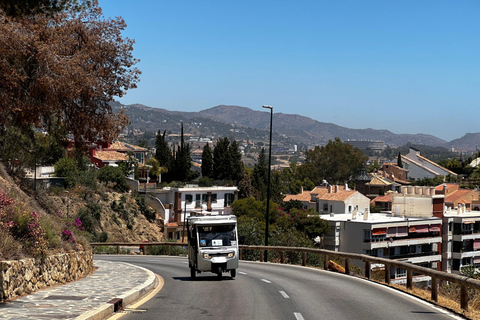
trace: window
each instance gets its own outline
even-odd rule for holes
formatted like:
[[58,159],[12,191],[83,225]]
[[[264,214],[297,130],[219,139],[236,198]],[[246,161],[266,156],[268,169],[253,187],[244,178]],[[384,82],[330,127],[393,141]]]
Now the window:
[[144,161],[144,157],[146,155],[142,152],[140,153],[134,153],[134,156],[139,162],[140,163],[144,164],[145,163]]
[[234,199],[234,194],[232,193],[226,193],[225,196],[225,202],[224,206],[227,207],[229,206],[233,203]]
[[186,196],[185,194],[185,199],[186,203],[192,203],[193,199],[193,196],[191,194],[187,194]]
[[195,207],[197,208],[201,208],[201,194],[196,194],[196,200]]
[[217,201],[217,195],[216,193],[212,193],[211,196],[211,201],[212,203],[216,203]]
[[370,242],[371,240],[371,230],[364,230],[364,242]]
[[208,194],[202,194],[202,202],[204,203],[208,203]]
[[395,273],[395,278],[403,278],[407,276],[407,272],[406,269],[398,268],[396,268]]
[[326,212],[328,211],[328,205],[329,204],[325,203],[323,205],[323,211]]

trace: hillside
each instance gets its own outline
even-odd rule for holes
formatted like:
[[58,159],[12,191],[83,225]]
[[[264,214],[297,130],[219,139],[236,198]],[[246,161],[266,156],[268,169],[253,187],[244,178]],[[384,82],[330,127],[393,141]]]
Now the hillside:
[[[131,193],[122,194],[110,191],[105,187],[100,186],[96,192],[87,192],[82,188],[71,189],[67,196],[63,188],[54,188],[48,193],[40,187],[36,196],[26,193],[19,187],[22,182],[9,176],[1,162],[0,163],[0,189],[7,193],[25,212],[37,212],[51,225],[53,230],[57,233],[70,225],[81,209],[86,209],[88,204],[97,205],[100,210],[99,220],[94,229],[97,234],[107,235],[107,242],[126,242],[163,241],[163,220],[158,219],[150,223],[142,214],[138,213],[138,207]],[[112,210],[112,201],[121,202],[122,196],[125,201],[124,207],[129,213],[129,222],[122,214]],[[89,242],[95,241],[90,233],[84,232],[78,233]]]
[[[198,136],[211,136],[215,137],[232,136],[237,140],[246,139],[266,141],[268,134],[270,117],[268,112],[261,110],[254,110],[245,107],[221,105],[197,112],[189,112],[173,111],[136,104],[124,106],[118,103],[113,103],[114,110],[124,109],[131,122],[130,129],[137,129],[155,132],[165,130],[169,132],[178,133],[182,121],[185,127],[185,132]],[[419,145],[439,146],[472,152],[480,142],[480,133],[467,134],[461,138],[448,142],[432,135],[420,133],[410,134],[396,134],[386,129],[380,130],[368,128],[364,129],[352,129],[329,123],[320,122],[310,118],[296,114],[273,113],[273,121],[274,141],[278,144],[286,144],[293,143],[303,147],[321,145],[337,137],[344,141],[351,140],[382,140],[392,147],[405,145],[410,142]]]

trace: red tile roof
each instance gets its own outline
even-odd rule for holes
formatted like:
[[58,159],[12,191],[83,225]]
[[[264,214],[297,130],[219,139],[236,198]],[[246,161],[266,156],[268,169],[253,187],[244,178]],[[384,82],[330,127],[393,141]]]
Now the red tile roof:
[[291,201],[290,200],[309,201],[311,200],[311,191],[303,191],[302,193],[294,195],[286,194],[283,200],[285,202]]
[[328,193],[321,195],[317,196],[317,199],[323,200],[336,201],[344,201],[348,199],[350,197],[358,191],[352,190],[340,190],[337,192]]
[[104,150],[113,150],[126,152],[129,151],[147,151],[147,149],[137,146],[118,141],[114,141],[107,149]]
[[392,202],[392,194],[388,194],[383,196],[378,196],[371,200],[371,203],[380,202]]
[[[466,189],[460,189],[456,191],[451,193],[452,194],[447,195],[445,199],[445,203],[452,203],[456,201],[461,199],[466,196],[470,193],[472,192],[472,190]],[[472,199],[468,199],[466,200],[470,200]]]
[[100,160],[105,161],[127,161],[130,157],[126,154],[115,151],[96,151],[94,157]]

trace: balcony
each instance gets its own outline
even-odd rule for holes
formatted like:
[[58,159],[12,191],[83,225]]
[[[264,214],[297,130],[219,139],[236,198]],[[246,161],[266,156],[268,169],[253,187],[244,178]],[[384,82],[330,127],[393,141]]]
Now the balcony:
[[429,251],[431,252],[412,253],[405,254],[393,255],[388,256],[388,258],[393,260],[404,259],[414,258],[418,257],[429,256],[437,255],[441,254],[437,251]]

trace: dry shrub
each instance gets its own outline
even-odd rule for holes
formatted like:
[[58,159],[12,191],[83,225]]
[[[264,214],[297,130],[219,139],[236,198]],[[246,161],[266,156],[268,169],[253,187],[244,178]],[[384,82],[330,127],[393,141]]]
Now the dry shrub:
[[4,259],[5,260],[17,259],[22,258],[21,254],[22,248],[21,244],[16,241],[9,233],[3,230],[0,230],[0,260]]

